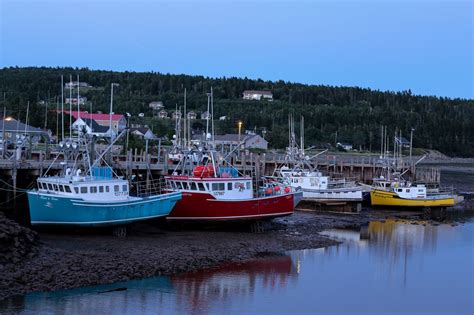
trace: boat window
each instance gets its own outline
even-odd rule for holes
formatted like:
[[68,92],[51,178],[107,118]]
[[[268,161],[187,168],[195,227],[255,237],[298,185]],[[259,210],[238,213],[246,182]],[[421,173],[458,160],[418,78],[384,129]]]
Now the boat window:
[[44,189],[42,187],[42,183],[40,182],[36,183],[38,184],[38,188],[40,189]]
[[122,186],[123,191],[126,192],[128,191],[128,187],[126,184]]
[[205,191],[205,189],[203,183],[198,183],[198,187],[200,191]]
[[69,186],[64,186],[65,190],[67,193],[71,193],[71,190]]
[[99,186],[99,193],[103,193],[104,191],[104,187],[103,186]]
[[78,187],[74,187],[74,190],[77,195],[79,192],[79,191]]
[[60,192],[64,192],[64,186],[63,185],[59,185],[59,188]]
[[409,193],[410,191],[410,189],[406,189],[406,192]]
[[105,190],[107,193],[111,190],[109,190],[109,186],[105,186]]
[[97,187],[95,186],[90,186],[90,193],[97,193]]
[[53,187],[54,187],[54,191],[59,191],[58,185],[56,184],[54,184]]
[[119,185],[114,185],[114,192],[119,192]]
[[81,187],[80,191],[81,191],[82,194],[86,194],[87,192],[87,187]]
[[251,186],[250,188],[251,184],[250,182],[246,182],[246,189],[249,190],[251,189]]
[[404,191],[401,189],[396,190],[399,192],[400,192]]
[[227,190],[230,190],[228,191],[232,190],[232,184],[230,181],[227,185]]
[[53,189],[53,188],[52,184],[48,183],[47,186],[48,184],[48,189],[52,191]]
[[221,191],[225,190],[225,184],[223,183],[212,183],[212,190],[215,191]]
[[195,182],[190,183],[191,185],[191,190],[197,190],[197,186]]
[[210,190],[210,186],[209,183],[206,183],[207,190]]
[[423,192],[423,190],[421,189],[419,189],[418,192]]

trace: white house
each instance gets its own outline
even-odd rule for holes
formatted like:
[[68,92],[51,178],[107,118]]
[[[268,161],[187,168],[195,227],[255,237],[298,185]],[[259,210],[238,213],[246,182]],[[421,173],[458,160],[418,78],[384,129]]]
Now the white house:
[[156,137],[150,129],[145,127],[140,127],[138,128],[132,128],[130,129],[130,133],[139,137],[150,140],[151,139],[155,139]]
[[341,148],[347,151],[349,151],[353,149],[353,148],[352,144],[347,143],[343,143],[339,142],[335,145],[339,148]]
[[193,111],[191,111],[187,113],[187,119],[192,120],[196,119],[197,118],[197,114]]
[[243,93],[243,99],[248,100],[262,100],[262,99],[271,101],[273,100],[273,96],[272,92],[268,91],[267,91],[246,90]]
[[206,120],[210,119],[211,116],[209,112],[207,111],[201,113],[201,118],[202,120]]
[[168,118],[168,114],[166,110],[162,110],[158,113],[158,117],[161,119],[165,119]]
[[[68,104],[77,105],[78,101],[78,100],[77,96],[76,98],[72,97],[74,98],[67,98],[65,99],[65,103]],[[80,96],[79,99],[79,105],[83,105],[87,102],[87,98],[85,97]]]
[[149,103],[149,108],[154,109],[152,110],[156,110],[158,111],[164,108],[163,102],[161,101],[153,101]]
[[100,137],[110,137],[117,134],[112,130],[111,130],[109,126],[104,126],[100,125],[93,119],[83,117],[79,117],[72,125],[72,129],[76,132],[83,132],[89,135]]

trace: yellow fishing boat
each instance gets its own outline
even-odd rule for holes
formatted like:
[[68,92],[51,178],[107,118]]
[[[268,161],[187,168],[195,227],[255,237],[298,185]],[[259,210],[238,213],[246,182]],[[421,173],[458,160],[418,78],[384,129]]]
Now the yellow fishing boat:
[[370,193],[371,203],[374,206],[401,207],[447,207],[455,205],[457,200],[456,195],[451,192],[438,189],[432,189],[428,191],[427,186],[420,184],[413,185],[409,182],[390,181],[381,179],[383,180],[374,180],[373,186]]

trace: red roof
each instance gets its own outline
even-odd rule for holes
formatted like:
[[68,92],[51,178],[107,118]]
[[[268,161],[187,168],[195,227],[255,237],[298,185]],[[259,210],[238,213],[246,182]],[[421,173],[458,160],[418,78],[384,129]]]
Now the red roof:
[[[80,113],[79,111],[80,117],[89,119],[98,120],[102,120],[102,121],[111,119],[109,114],[103,114],[93,113],[91,114],[85,111],[81,111]],[[122,114],[112,114],[112,121],[118,121],[124,117]],[[72,111],[71,115],[72,115],[76,120],[79,116],[77,111]],[[67,114],[69,114],[69,110],[63,111]]]

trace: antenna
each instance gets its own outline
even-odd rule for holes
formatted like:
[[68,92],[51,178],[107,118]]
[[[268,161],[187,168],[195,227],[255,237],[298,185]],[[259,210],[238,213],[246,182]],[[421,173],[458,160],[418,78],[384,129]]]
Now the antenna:
[[[77,109],[78,119],[80,119],[80,104],[79,99],[80,95],[79,92],[80,94],[79,88],[80,90],[79,84],[80,86],[79,81],[80,83],[79,79],[79,75],[77,75]],[[79,130],[79,126],[78,128],[78,142],[79,140],[80,133]]]
[[207,143],[209,132],[209,124],[210,106],[210,100],[211,94],[209,93],[207,93],[207,110],[206,125],[206,129],[205,140]]

